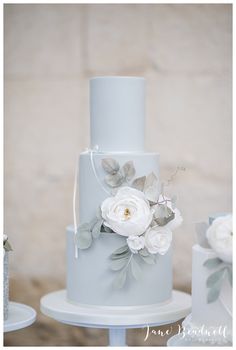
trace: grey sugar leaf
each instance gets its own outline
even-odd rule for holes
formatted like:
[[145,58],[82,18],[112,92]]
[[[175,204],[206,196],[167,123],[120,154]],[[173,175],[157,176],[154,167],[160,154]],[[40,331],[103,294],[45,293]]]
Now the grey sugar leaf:
[[147,176],[144,187],[144,192],[146,197],[149,201],[154,203],[157,202],[158,199],[160,194],[159,188],[158,179],[154,173],[153,172]]
[[130,161],[126,162],[122,168],[122,170],[126,179],[126,180],[130,181],[135,175],[135,171],[136,173],[134,166],[133,161]]
[[79,230],[79,231],[76,235],[77,244],[78,248],[83,249],[87,249],[91,246],[92,242],[92,235],[90,231],[83,230]]
[[132,184],[132,187],[140,191],[143,191],[144,189],[145,182],[146,180],[146,176],[142,176],[144,177],[140,177],[134,180]]
[[122,269],[127,265],[129,258],[127,257],[124,257],[110,261],[109,266],[113,271],[118,271]]
[[106,159],[102,159],[102,165],[104,170],[109,174],[113,175],[117,173],[119,171],[120,167],[119,163],[114,159],[112,158],[104,158]]
[[223,269],[225,268],[221,269],[217,271],[216,271],[210,275],[207,279],[206,284],[208,288],[212,288],[216,283],[219,283],[221,278],[223,277],[225,269]]
[[[90,222],[91,223],[88,223],[89,226],[88,231],[89,229],[92,233],[92,230],[95,224],[99,221],[97,217],[93,218]],[[86,228],[85,229],[86,231]]]
[[113,232],[111,228],[107,227],[103,222],[102,231],[108,233],[112,233]]
[[118,172],[114,174],[110,174],[106,175],[105,179],[105,183],[109,186],[112,187],[112,188],[121,186],[125,179],[124,178],[122,174]]
[[100,236],[101,231],[101,227],[103,223],[103,220],[100,220],[96,222],[94,226],[93,225],[92,234],[93,238],[98,238],[99,234]]
[[232,275],[232,266],[228,266],[226,267],[227,271],[227,274],[230,285],[232,286],[232,278],[233,280]]
[[101,207],[98,207],[96,213],[97,220],[98,219],[102,219]]
[[209,269],[213,269],[220,265],[222,262],[223,261],[218,258],[210,258],[212,259],[208,259],[203,263],[203,267],[204,266]]
[[145,256],[141,255],[140,256],[144,262],[151,265],[151,264],[155,264],[156,262],[155,256],[150,254]]
[[126,279],[127,275],[127,271],[125,267],[123,270],[122,270],[118,273],[117,274],[113,281],[113,288],[116,289],[120,289],[124,286]]
[[215,285],[211,288],[209,289],[207,297],[207,303],[211,303],[217,300],[219,296],[221,287],[221,286],[217,284]]
[[131,251],[129,250],[127,251],[126,251],[120,254],[112,254],[110,257],[111,260],[115,260],[127,257],[130,257],[131,255]]
[[163,226],[167,224],[168,222],[172,221],[175,217],[175,213],[166,205],[157,205],[155,208],[155,214],[154,212],[155,221],[159,226]]
[[144,256],[145,257],[150,255],[150,254],[146,248],[142,248],[144,249],[139,250],[139,254],[140,256]]
[[125,244],[125,245],[115,250],[112,254],[112,255],[116,255],[123,254],[125,252],[129,251],[129,248],[127,244]]
[[134,256],[131,259],[131,270],[133,277],[137,280],[139,280],[142,276],[142,271],[137,260],[136,260]]
[[13,250],[9,242],[8,241],[7,239],[4,243],[4,248],[6,252],[13,251]]
[[80,225],[79,224],[78,231],[84,230],[87,231],[85,230],[90,230],[91,226],[91,223],[84,223]]

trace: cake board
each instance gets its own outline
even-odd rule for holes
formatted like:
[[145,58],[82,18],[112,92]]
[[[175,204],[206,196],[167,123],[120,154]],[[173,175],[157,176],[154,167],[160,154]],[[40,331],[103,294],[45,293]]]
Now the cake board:
[[173,290],[172,295],[172,299],[169,303],[134,307],[104,307],[91,305],[75,304],[67,301],[66,290],[58,290],[60,291],[53,292],[42,297],[40,303],[41,312],[47,316],[51,317],[59,322],[75,326],[94,328],[104,328],[109,330],[109,346],[126,346],[126,329],[131,328],[142,328],[148,326],[158,326],[172,323],[185,317],[191,311],[191,296],[188,294],[177,290]]
[[9,302],[9,314],[7,320],[4,321],[4,333],[9,332],[21,329],[29,326],[35,322],[36,318],[36,311],[32,308],[26,305],[19,303],[13,302]]

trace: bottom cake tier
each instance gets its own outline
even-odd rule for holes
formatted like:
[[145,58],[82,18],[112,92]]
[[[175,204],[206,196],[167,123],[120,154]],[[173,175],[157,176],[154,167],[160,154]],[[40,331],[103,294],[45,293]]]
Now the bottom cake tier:
[[165,255],[158,256],[156,264],[152,265],[143,262],[141,265],[142,276],[138,281],[134,279],[132,275],[128,273],[125,285],[120,289],[114,289],[112,284],[116,271],[112,271],[109,267],[109,257],[116,249],[124,245],[125,241],[124,237],[109,233],[102,233],[91,248],[87,250],[79,250],[77,259],[75,256],[74,233],[73,226],[67,227],[67,297],[69,302],[92,305],[109,306],[138,306],[169,302],[171,300],[172,288],[172,251],[171,247]]

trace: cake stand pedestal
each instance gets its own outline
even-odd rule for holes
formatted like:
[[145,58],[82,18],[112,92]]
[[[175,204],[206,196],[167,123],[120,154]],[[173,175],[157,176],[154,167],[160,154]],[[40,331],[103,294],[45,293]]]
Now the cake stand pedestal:
[[4,332],[9,332],[21,329],[30,326],[36,319],[36,311],[32,308],[26,305],[14,302],[9,302],[9,310],[8,319],[4,321]]
[[148,326],[152,327],[172,323],[185,317],[191,311],[191,295],[175,290],[172,293],[172,299],[167,303],[135,307],[104,307],[91,305],[77,304],[73,304],[67,301],[66,290],[61,290],[46,295],[41,298],[40,305],[42,313],[62,323],[77,326],[95,328],[102,328],[109,329],[109,346],[126,346],[126,329],[131,328],[142,328]]

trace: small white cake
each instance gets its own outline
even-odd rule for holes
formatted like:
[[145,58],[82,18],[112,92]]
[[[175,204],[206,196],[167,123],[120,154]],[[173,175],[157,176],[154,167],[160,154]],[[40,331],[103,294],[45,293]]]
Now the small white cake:
[[232,342],[232,215],[225,215],[217,217],[211,217],[209,221],[211,225],[205,229],[205,241],[203,240],[204,232],[198,232],[201,237],[201,243],[193,246],[192,251],[192,314],[185,319],[183,323],[185,335],[190,336],[194,339],[206,344],[209,343],[217,345],[223,345]]

